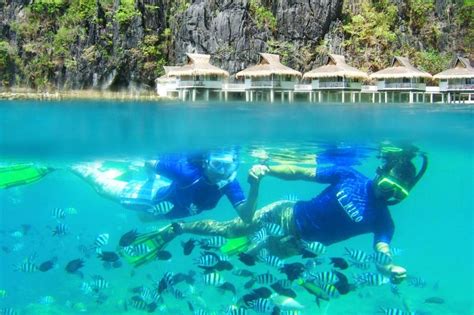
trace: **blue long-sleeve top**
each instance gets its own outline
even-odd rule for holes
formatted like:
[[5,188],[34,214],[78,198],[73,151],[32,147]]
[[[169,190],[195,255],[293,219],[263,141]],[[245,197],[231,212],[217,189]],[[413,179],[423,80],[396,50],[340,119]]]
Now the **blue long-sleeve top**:
[[225,195],[234,207],[234,208],[246,201],[244,193],[239,183],[236,179],[232,179],[222,187],[209,182],[204,175],[203,169],[200,165],[192,164],[186,156],[166,156],[157,162],[155,168],[155,172],[170,179],[172,182],[170,186],[159,191],[156,198],[156,202],[164,200],[172,202],[175,207],[165,216],[171,219],[179,218],[188,216],[215,208],[221,197]]
[[326,168],[318,168],[316,172],[315,181],[319,183],[326,183],[331,185],[317,196],[309,201],[298,201],[294,207],[294,214],[296,229],[302,239],[310,241],[318,241],[326,245],[334,243],[362,234],[374,233],[374,244],[380,242],[390,243],[394,233],[394,224],[386,204],[381,200],[376,198],[372,186],[372,181],[354,169],[346,167],[330,167]]

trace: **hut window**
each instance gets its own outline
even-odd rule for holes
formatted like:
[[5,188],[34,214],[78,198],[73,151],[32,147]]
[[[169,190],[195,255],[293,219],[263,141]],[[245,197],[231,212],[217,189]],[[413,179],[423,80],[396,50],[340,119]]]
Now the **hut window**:
[[215,75],[210,75],[209,78],[210,81],[217,81],[218,80],[218,76],[214,74]]

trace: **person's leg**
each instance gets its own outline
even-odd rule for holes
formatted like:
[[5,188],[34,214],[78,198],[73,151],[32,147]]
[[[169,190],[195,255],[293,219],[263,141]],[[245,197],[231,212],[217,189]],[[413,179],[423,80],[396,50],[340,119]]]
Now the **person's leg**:
[[115,178],[121,175],[120,171],[111,169],[106,171],[100,170],[101,164],[96,164],[87,163],[85,164],[81,164],[75,165],[71,167],[71,171],[78,176],[83,179],[88,183],[101,195],[107,198],[115,201],[120,203],[120,198],[124,190],[128,183],[124,181],[117,180]]
[[282,210],[292,206],[293,202],[283,201],[279,201],[268,205],[256,212],[251,223],[248,224],[243,222],[239,217],[232,220],[226,221],[204,220],[192,222],[181,223],[182,232],[207,236],[222,236],[228,238],[234,238],[249,235],[259,230],[263,225],[263,223],[268,222],[274,218],[277,219]]

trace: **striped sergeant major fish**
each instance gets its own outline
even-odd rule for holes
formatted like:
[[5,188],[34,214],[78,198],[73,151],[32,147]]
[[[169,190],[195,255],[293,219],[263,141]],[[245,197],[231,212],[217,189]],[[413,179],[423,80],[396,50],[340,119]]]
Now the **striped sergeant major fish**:
[[158,294],[157,290],[154,290],[147,287],[141,287],[139,291],[137,292],[139,295],[146,303],[157,302],[160,300],[160,294]]
[[211,253],[207,254],[205,254],[194,260],[198,267],[212,267],[216,265],[220,260],[218,255]]
[[276,236],[274,237],[282,236],[285,234],[282,227],[280,225],[273,223],[265,223],[264,226],[269,236]]
[[107,245],[110,237],[108,233],[102,233],[104,234],[99,234],[96,238],[93,246],[96,248],[100,248],[103,246]]
[[369,273],[364,273],[359,275],[355,277],[355,282],[359,285],[376,286],[380,286],[384,284],[386,284],[390,282],[390,278],[387,277],[381,274],[379,274],[368,272]]
[[65,218],[66,217],[66,213],[63,208],[62,208],[57,207],[52,210],[52,214],[51,214],[53,218],[57,220],[61,220]]
[[175,273],[167,271],[169,272],[165,272],[163,276],[160,280],[158,284],[157,290],[159,294],[169,289],[174,286],[174,274]]
[[129,304],[136,309],[144,311],[151,313],[155,311],[157,307],[157,304],[154,302],[150,303],[146,303],[140,296],[132,296],[132,297]]
[[376,252],[369,256],[369,259],[373,262],[378,265],[387,265],[393,262],[391,256],[385,253],[381,252]]
[[279,314],[282,315],[300,315],[303,313],[299,310],[281,310]]
[[90,283],[90,285],[94,292],[97,292],[101,290],[106,289],[109,287],[109,282],[107,281],[102,277],[98,275],[94,276],[93,275],[93,279]]
[[320,272],[316,274],[309,273],[310,277],[313,278],[314,281],[321,286],[322,285],[329,284],[333,284],[339,281],[339,279],[336,273],[327,271],[325,272]]
[[278,257],[276,256],[266,254],[266,255],[259,254],[258,259],[273,267],[280,269],[281,268],[284,266],[284,261]]
[[217,249],[223,246],[227,242],[226,238],[225,238],[221,236],[212,236],[214,237],[202,239],[199,241],[201,248],[206,249],[210,249],[212,248]]
[[15,266],[14,270],[17,271],[19,271],[27,273],[31,273],[36,272],[39,270],[38,266],[29,259],[25,259],[21,264]]
[[262,228],[254,234],[251,238],[252,242],[259,244],[260,243],[265,242],[268,236],[268,234],[266,228]]
[[353,261],[362,263],[369,262],[370,262],[369,256],[364,252],[361,250],[345,248],[346,252],[346,253]]
[[274,303],[269,299],[260,298],[251,301],[250,300],[248,304],[251,309],[258,313],[269,313],[273,311],[275,307]]
[[156,216],[165,215],[171,211],[174,207],[174,204],[168,201],[162,201],[153,206],[153,208],[148,212],[151,214]]
[[213,273],[208,273],[203,275],[203,282],[207,285],[215,286],[219,286],[223,284],[224,282],[224,281],[222,277],[219,273],[215,272],[211,272]]
[[319,242],[310,242],[302,241],[302,245],[305,250],[317,256],[322,255],[326,252],[326,246]]
[[321,289],[327,293],[327,294],[330,298],[334,298],[339,296],[339,293],[336,287],[332,284],[326,283],[328,284],[325,284],[321,285]]
[[263,285],[268,285],[273,283],[277,281],[277,278],[272,275],[272,274],[268,272],[266,273],[257,275],[255,278],[256,282]]
[[0,315],[19,315],[19,314],[15,309],[11,308],[0,308]]
[[83,282],[81,285],[81,289],[80,287],[81,292],[85,294],[85,295],[89,295],[93,293],[93,289],[89,282]]
[[293,202],[299,202],[297,201],[301,200],[298,195],[294,194],[287,194],[283,196],[282,195],[282,200],[285,200]]
[[67,234],[69,230],[69,229],[65,224],[59,223],[53,230],[53,236],[63,236]]
[[359,262],[351,260],[349,260],[349,261],[353,267],[363,270],[367,270],[371,267],[371,263],[369,262]]
[[380,313],[384,314],[385,315],[414,315],[417,313],[413,312],[410,312],[404,311],[400,309],[394,308],[388,308],[380,307]]
[[132,256],[141,256],[146,254],[150,252],[150,248],[145,244],[144,243],[136,245],[131,245],[123,248],[123,250],[127,255]]
[[239,307],[235,305],[230,305],[225,311],[225,315],[248,315],[248,312],[246,308]]

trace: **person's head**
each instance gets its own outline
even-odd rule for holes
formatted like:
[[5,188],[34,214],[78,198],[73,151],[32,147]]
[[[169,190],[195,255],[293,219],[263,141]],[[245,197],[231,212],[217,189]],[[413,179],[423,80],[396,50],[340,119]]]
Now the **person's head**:
[[216,184],[231,180],[236,174],[239,164],[238,153],[234,150],[221,150],[219,151],[212,151],[205,154],[203,161],[203,168],[204,174],[209,181]]
[[405,161],[395,165],[388,170],[379,169],[376,177],[374,181],[374,187],[377,196],[385,200],[390,205],[396,204],[408,197],[410,191],[417,181],[416,166],[410,161]]

